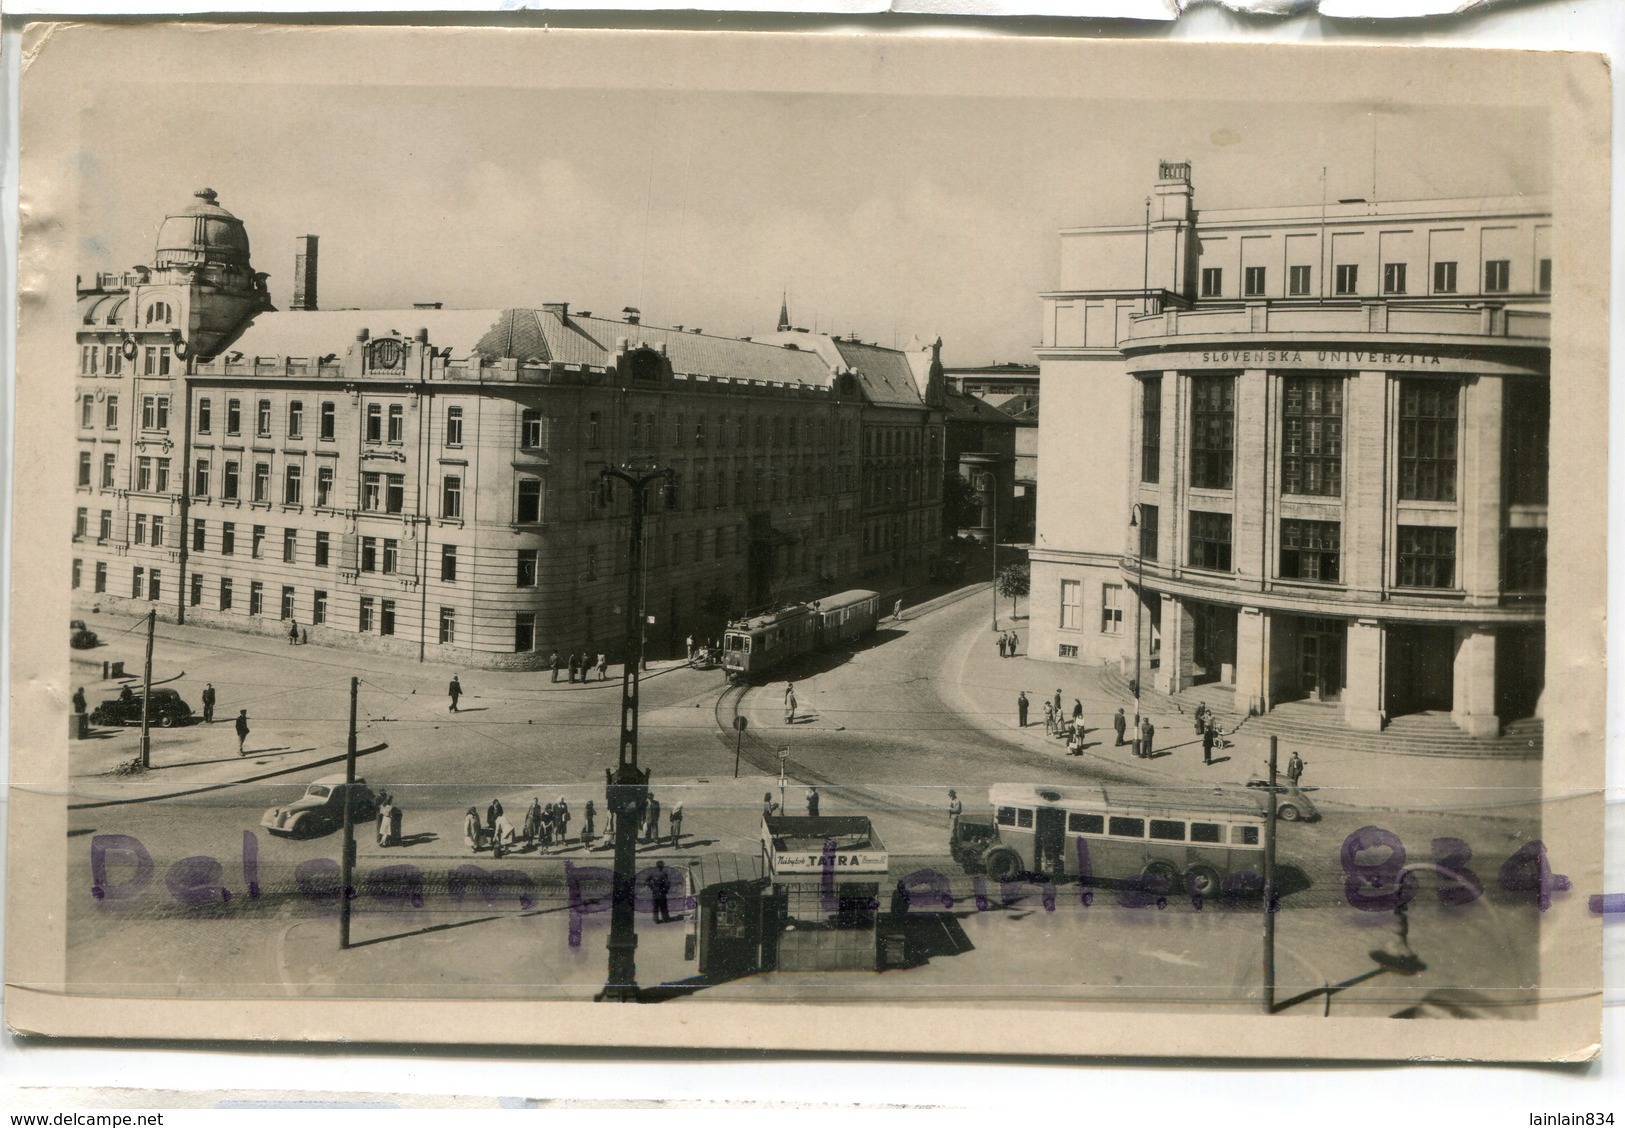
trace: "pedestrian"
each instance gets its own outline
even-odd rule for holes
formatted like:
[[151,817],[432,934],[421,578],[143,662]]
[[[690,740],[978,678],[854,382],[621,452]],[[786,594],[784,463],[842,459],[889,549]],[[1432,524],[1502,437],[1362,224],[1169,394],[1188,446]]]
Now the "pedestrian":
[[787,683],[784,697],[785,723],[790,724],[794,723],[797,706],[797,699],[794,688],[793,683]]
[[472,806],[467,809],[464,828],[465,836],[465,844],[471,852],[476,852],[480,849],[481,841],[481,826],[476,808]]
[[448,692],[450,700],[449,711],[455,713],[459,711],[458,703],[463,691],[458,678],[455,674],[449,683]]
[[651,794],[648,798],[646,810],[646,822],[642,841],[649,842],[658,842],[660,819],[660,804],[658,799]]
[[291,620],[289,630],[289,645],[297,645],[299,640],[299,628],[296,620]]
[[1076,726],[1073,731],[1067,745],[1067,755],[1083,756],[1084,747],[1083,742],[1084,734],[1082,726]]
[[1009,633],[1008,644],[1008,653],[1011,658],[1017,656],[1019,645],[1019,639],[1017,633],[1013,631]]
[[515,845],[517,837],[515,830],[505,816],[499,809],[493,824],[492,836],[493,856],[499,858]]
[[894,622],[901,620],[904,603],[903,599],[898,599],[895,603],[892,617]]
[[304,628],[300,628],[300,645],[308,644],[308,629]]
[[1142,720],[1141,729],[1141,758],[1152,758],[1154,743],[1155,728],[1148,716]]
[[246,740],[250,732],[247,709],[242,709],[236,719],[235,728],[239,743],[239,756],[244,755]]
[[668,901],[671,883],[671,878],[663,860],[657,862],[655,870],[644,879],[649,888],[652,899],[652,912],[656,923],[670,922],[672,918],[669,912]]
[[806,805],[807,815],[811,817],[815,817],[819,816],[820,797],[816,787],[810,785],[807,790],[806,795]]
[[1044,704],[1044,726],[1046,736],[1053,736],[1055,729],[1055,716],[1052,704],[1047,699]]
[[1062,690],[1058,687],[1055,691],[1053,702],[1054,709],[1059,723],[1062,718],[1062,712],[1063,708],[1062,699]]
[[488,831],[494,831],[497,820],[503,813],[503,807],[499,799],[493,799],[486,812],[486,826]]
[[394,847],[402,846],[404,812],[400,805],[392,800],[388,825],[388,838],[387,845]]
[[686,637],[687,659],[692,662],[695,655],[695,647],[693,635],[691,634]]
[[1120,747],[1124,745],[1124,737],[1127,724],[1124,709],[1120,706],[1113,717],[1113,725],[1115,733],[1115,746]]
[[556,834],[560,845],[568,843],[568,827],[570,820],[570,812],[566,800],[561,796],[554,807],[554,821]]
[[607,653],[600,652],[598,656],[596,668],[600,681],[606,680],[608,663]]
[[533,802],[527,812],[523,825],[523,835],[531,849],[538,845],[541,835],[542,808],[538,797],[533,797]]
[[134,696],[128,684],[126,684],[121,687],[119,699],[121,704],[127,706],[131,705],[134,700]]
[[71,700],[75,714],[85,714],[87,710],[87,702],[83,686],[76,688]]
[[672,848],[678,848],[680,841],[684,810],[682,801],[678,801],[672,809],[669,818]]
[[1301,778],[1305,765],[1298,752],[1294,751],[1291,755],[1287,765],[1286,772],[1289,783],[1296,788]]
[[777,814],[779,805],[772,798],[771,792],[764,793],[763,808],[763,813],[764,817],[770,817]]
[[390,813],[392,808],[387,795],[377,809],[376,829],[377,845],[381,848],[386,848],[389,844]]
[[569,659],[568,668],[568,679],[571,684],[575,684],[580,668],[580,661],[578,655],[572,651]]
[[1211,712],[1205,702],[1201,700],[1195,712],[1195,732],[1201,736],[1210,723]]
[[208,682],[202,694],[203,716],[204,722],[212,724],[214,719],[214,711],[216,700],[216,692],[212,684]]
[[562,661],[556,650],[550,653],[548,660],[548,664],[551,670],[551,682],[556,684],[558,678],[558,674],[562,666]]
[[962,815],[963,806],[957,795],[956,790],[950,788],[948,809],[950,838],[954,837]]
[[1003,658],[1007,657],[1007,637],[1004,633],[1000,633],[998,640],[999,657]]
[[1071,714],[1074,730],[1081,736],[1086,731],[1083,721],[1083,707],[1080,698],[1075,698]]
[[1212,752],[1217,734],[1216,727],[1210,720],[1203,730],[1202,735],[1203,759],[1204,765],[1212,765]]
[[596,811],[594,801],[589,798],[584,805],[583,812],[582,843],[585,848],[589,848],[594,838]]
[[550,847],[554,843],[556,831],[556,812],[554,804],[549,803],[544,808],[541,814],[541,834],[543,847]]
[[1023,728],[1027,727],[1027,723],[1029,708],[1029,700],[1025,691],[1021,691],[1018,696],[1017,706],[1018,710],[1019,727]]

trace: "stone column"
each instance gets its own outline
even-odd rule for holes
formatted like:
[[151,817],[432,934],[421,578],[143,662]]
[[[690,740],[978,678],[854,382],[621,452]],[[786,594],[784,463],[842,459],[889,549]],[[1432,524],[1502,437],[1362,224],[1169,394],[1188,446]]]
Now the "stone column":
[[1233,474],[1232,565],[1236,574],[1255,590],[1272,571],[1270,566],[1274,543],[1275,491],[1273,487],[1275,412],[1271,396],[1273,381],[1265,370],[1247,369],[1236,378],[1235,434],[1237,438]]
[[1502,515],[1502,479],[1503,384],[1499,378],[1482,377],[1464,382],[1462,390],[1465,410],[1461,444],[1461,463],[1458,475],[1461,521],[1457,544],[1458,565],[1457,585],[1467,592],[1468,602],[1494,606],[1499,600]]
[[1162,649],[1160,665],[1153,676],[1147,676],[1147,684],[1164,693],[1171,694],[1178,693],[1190,684],[1194,652],[1194,625],[1192,616],[1181,600],[1167,594],[1161,594]]
[[1388,580],[1387,560],[1393,487],[1389,459],[1392,393],[1387,372],[1352,372],[1346,384],[1344,440],[1344,522],[1342,530],[1342,577],[1348,588],[1376,594],[1386,588]]
[[1380,621],[1369,619],[1357,619],[1348,624],[1346,641],[1344,703],[1345,721],[1351,729],[1374,732],[1383,730],[1387,720],[1385,709],[1385,629]]
[[1261,715],[1270,709],[1273,699],[1271,679],[1271,617],[1259,608],[1244,607],[1238,610],[1237,623],[1235,697],[1238,708],[1245,706],[1251,715]]
[[1474,737],[1491,738],[1500,735],[1500,722],[1495,710],[1496,638],[1493,629],[1482,625],[1463,624],[1456,627],[1456,653],[1455,657],[1452,720],[1461,729]]

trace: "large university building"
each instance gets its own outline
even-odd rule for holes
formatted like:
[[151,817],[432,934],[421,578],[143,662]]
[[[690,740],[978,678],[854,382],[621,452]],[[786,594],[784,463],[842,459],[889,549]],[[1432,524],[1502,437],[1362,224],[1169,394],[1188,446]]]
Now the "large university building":
[[1495,735],[1505,721],[1537,714],[1544,673],[1551,218],[1547,201],[1521,198],[1371,202],[1229,210],[1196,209],[1190,164],[1163,163],[1143,220],[1062,231],[1060,287],[1043,297],[1041,457],[1053,486],[1041,496],[1032,565],[1032,655],[1119,667],[1165,693],[1204,683],[1233,689],[1237,710],[1262,714],[1291,699],[1329,703],[1356,729],[1377,730],[1398,714],[1438,710],[1471,735]]
[[81,280],[74,588],[102,602],[153,605],[167,618],[267,632],[308,631],[311,641],[339,641],[463,664],[539,666],[552,650],[618,651],[624,636],[630,502],[625,486],[605,484],[602,468],[640,461],[676,469],[676,489],[650,493],[642,583],[652,653],[678,650],[687,634],[709,638],[729,617],[789,598],[810,598],[879,578],[938,553],[943,445],[941,367],[935,346],[907,353],[825,337],[763,343],[641,324],[635,310],[610,320],[549,303],[538,309],[316,310],[316,238],[301,239],[292,310],[273,310],[263,275],[252,271],[245,227],[205,190],[193,206],[164,220],[153,267]]

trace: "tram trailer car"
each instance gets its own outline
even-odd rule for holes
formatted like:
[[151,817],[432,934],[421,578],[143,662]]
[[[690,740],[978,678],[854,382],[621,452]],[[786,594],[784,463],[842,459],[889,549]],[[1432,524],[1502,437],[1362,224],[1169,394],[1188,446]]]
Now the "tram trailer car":
[[1012,880],[1027,874],[1077,878],[1086,864],[1090,880],[1125,881],[1144,874],[1171,891],[1184,890],[1195,896],[1214,897],[1231,874],[1262,873],[1265,815],[1255,795],[1236,789],[1204,788],[998,784],[990,788],[991,823],[961,819],[950,841],[951,854],[969,872],[985,872],[992,880]]
[[731,623],[723,637],[723,667],[729,679],[740,680],[759,677],[797,657],[862,637],[877,626],[879,611],[879,594],[873,591],[851,590],[810,603],[796,604]]

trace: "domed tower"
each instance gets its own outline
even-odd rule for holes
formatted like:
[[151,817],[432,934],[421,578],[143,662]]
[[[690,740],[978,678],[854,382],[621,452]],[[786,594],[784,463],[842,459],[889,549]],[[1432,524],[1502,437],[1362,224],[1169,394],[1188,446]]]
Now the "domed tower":
[[168,214],[159,228],[156,244],[151,288],[174,287],[177,308],[183,312],[177,331],[184,350],[195,356],[213,356],[254,314],[272,309],[264,273],[254,272],[250,260],[249,240],[243,222],[219,204],[216,191],[205,188],[194,193],[195,202],[183,210]]

